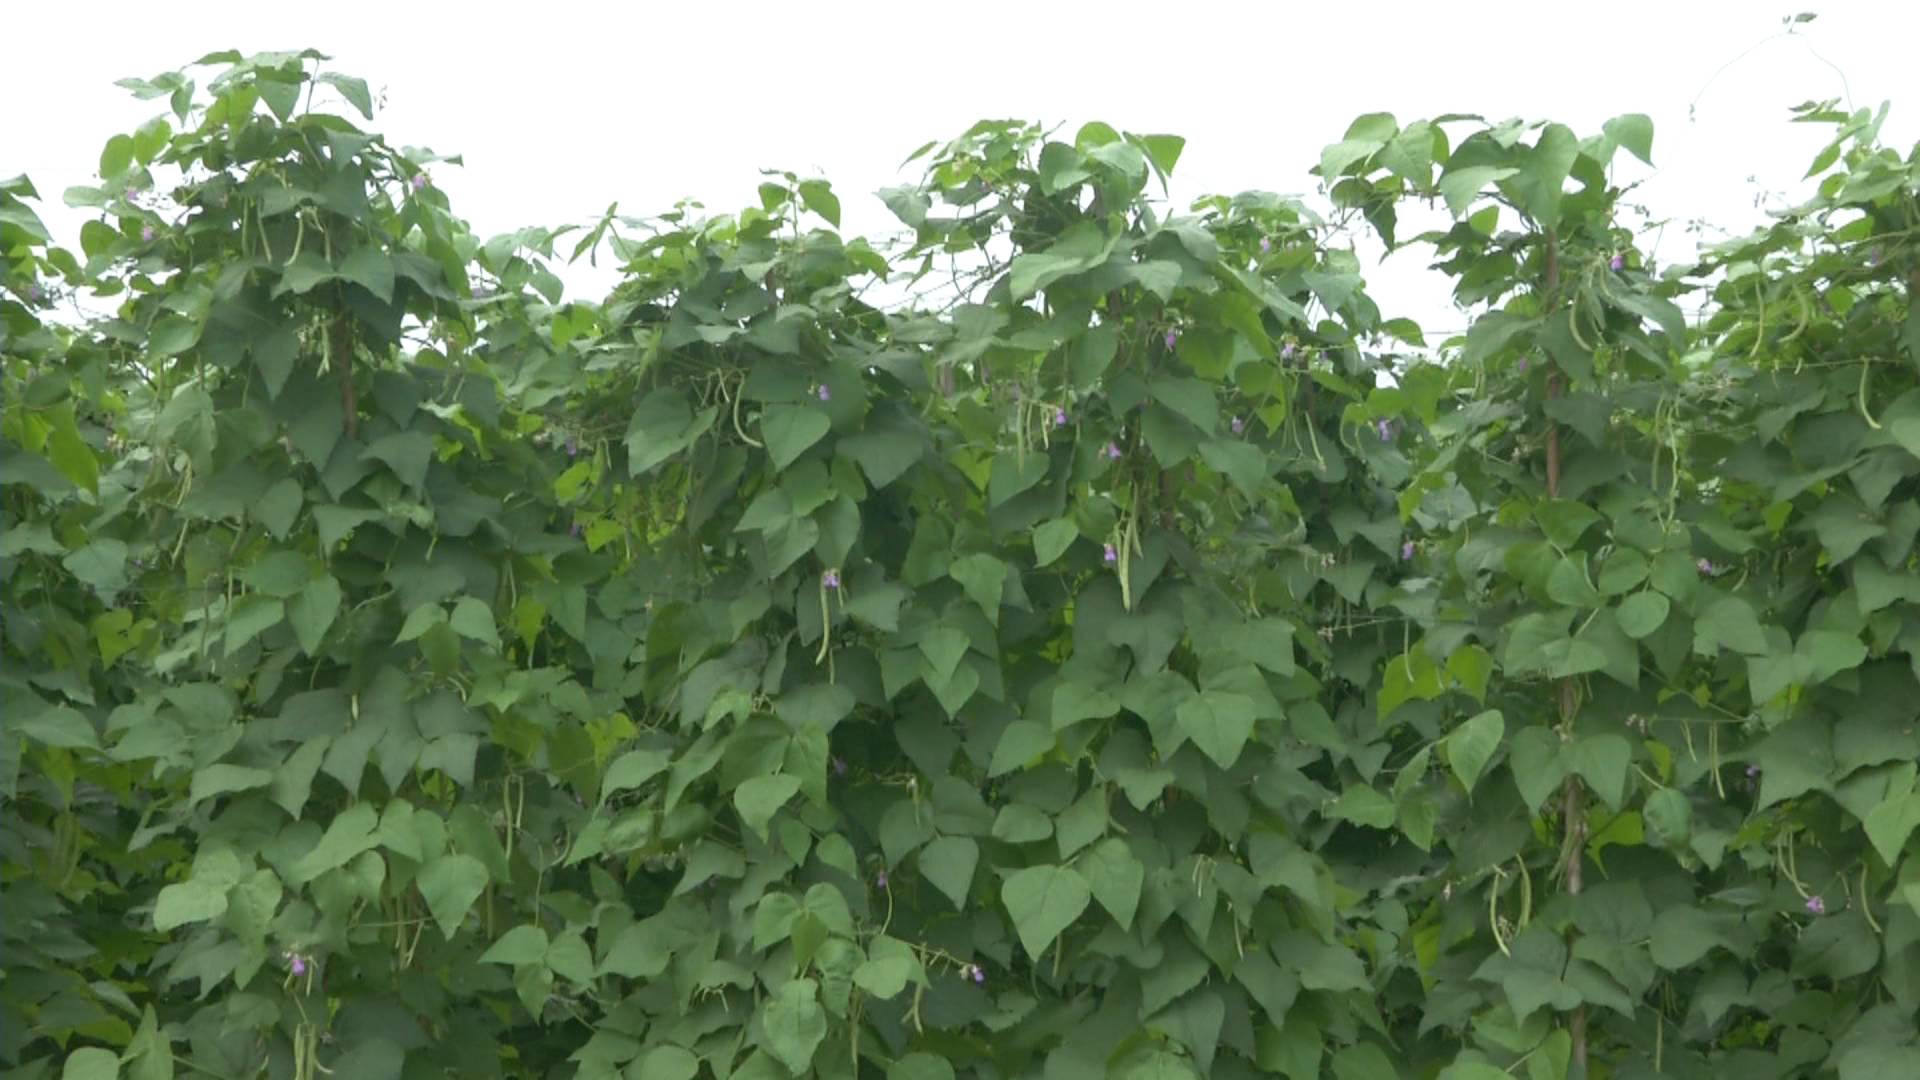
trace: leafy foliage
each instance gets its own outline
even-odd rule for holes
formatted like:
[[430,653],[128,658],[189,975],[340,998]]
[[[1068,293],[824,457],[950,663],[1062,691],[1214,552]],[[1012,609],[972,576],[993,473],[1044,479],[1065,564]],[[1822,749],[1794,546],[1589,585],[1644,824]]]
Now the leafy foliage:
[[[1208,198],[1172,217],[1149,200],[1183,143],[1090,123],[1068,141],[1024,123],[989,123],[921,150],[924,179],[881,196],[912,233],[897,251],[842,237],[830,185],[776,172],[739,214],[596,221],[569,254],[612,249],[626,276],[602,303],[566,301],[551,266],[567,229],[475,238],[424,171],[439,159],[371,135],[368,87],[308,54],[209,55],[205,88],[181,71],[123,84],[172,111],[107,143],[78,255],[52,246],[24,177],[0,185],[4,690],[0,1058],[17,1077],[209,1076],[1086,1077],[1911,1076],[1920,1057],[1920,796],[1913,703],[1920,694],[1920,159],[1878,146],[1879,116],[1809,104],[1796,119],[1834,128],[1809,200],[1685,267],[1650,266],[1618,219],[1617,154],[1652,160],[1652,125],[1625,115],[1585,139],[1561,125],[1363,116],[1320,161],[1334,216],[1264,193]],[[1431,242],[1473,327],[1437,348],[1369,300],[1345,229],[1362,220],[1391,244],[1410,200],[1448,210]],[[876,284],[945,284],[944,300],[875,305]],[[55,318],[71,292],[107,298],[108,318]]]

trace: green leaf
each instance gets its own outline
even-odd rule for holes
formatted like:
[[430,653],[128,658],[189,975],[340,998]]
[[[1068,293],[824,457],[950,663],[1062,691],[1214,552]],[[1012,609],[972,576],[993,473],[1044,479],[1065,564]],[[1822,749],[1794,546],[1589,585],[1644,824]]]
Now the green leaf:
[[743,823],[751,831],[764,841],[768,839],[768,825],[774,815],[800,788],[800,778],[784,774],[774,774],[755,777],[741,783],[734,793],[733,801]]
[[1648,165],[1652,166],[1651,149],[1655,129],[1650,118],[1643,114],[1620,115],[1603,124],[1603,131],[1606,136]]
[[610,763],[602,776],[600,798],[602,804],[614,794],[621,791],[638,789],[650,779],[666,771],[672,761],[665,751],[649,749],[636,749],[624,753]]
[[426,864],[418,876],[418,886],[423,900],[445,937],[450,940],[454,937],[472,906],[486,888],[489,878],[485,865],[475,856],[458,853],[442,855]]
[[544,962],[549,945],[547,932],[538,926],[522,925],[510,929],[492,944],[479,958],[478,962],[511,965]]
[[1033,531],[1033,541],[1036,567],[1044,567],[1059,558],[1079,536],[1078,528],[1070,518],[1060,518],[1039,525]]
[[1025,768],[1032,762],[1053,750],[1056,744],[1056,736],[1053,729],[1036,721],[1018,720],[1007,725],[996,744],[988,774],[996,777]]
[[1448,763],[1470,796],[1487,763],[1499,747],[1505,732],[1504,716],[1498,709],[1484,711],[1465,721],[1443,739]]
[[343,598],[342,590],[335,578],[328,576],[315,579],[303,587],[300,592],[287,601],[285,614],[302,652],[311,657],[316,655],[327,631],[335,621]]
[[384,303],[392,303],[395,276],[393,258],[378,247],[369,245],[356,248],[341,262],[338,272],[340,278],[362,286]]
[[797,186],[802,204],[809,210],[819,215],[836,228],[840,226],[841,220],[839,199],[832,193],[830,184],[821,180],[801,181]]
[[475,597],[467,596],[458,600],[449,616],[448,625],[460,636],[499,647],[500,643],[493,611],[487,604]]
[[266,770],[224,763],[216,763],[195,771],[192,778],[189,805],[224,794],[264,787],[272,782],[273,774]]
[[770,405],[761,421],[767,452],[775,470],[784,470],[827,434],[832,427],[828,413],[816,408],[794,405]]
[[282,621],[286,613],[286,603],[280,599],[256,594],[243,597],[237,601],[228,616],[224,639],[225,651],[231,656],[259,635]]
[[1018,870],[1008,877],[1002,886],[1002,898],[1027,954],[1037,962],[1045,950],[1086,908],[1091,898],[1089,883],[1080,873],[1069,867],[1042,865]]
[[797,978],[787,982],[772,994],[762,1014],[767,1041],[765,1049],[796,1075],[807,1071],[820,1044],[826,1037],[828,1026],[826,1015],[818,1000],[818,985],[812,978]]
[[1649,590],[1631,595],[1621,602],[1616,611],[1616,619],[1622,631],[1635,640],[1646,638],[1664,623],[1670,611],[1670,601],[1662,594]]
[[68,1056],[61,1073],[62,1080],[117,1080],[120,1074],[120,1058],[110,1051],[95,1047],[86,1047],[74,1051]]
[[694,1080],[701,1068],[700,1059],[687,1049],[669,1044],[652,1046],[630,1066],[627,1074],[645,1080]]
[[293,864],[288,884],[301,885],[316,878],[327,871],[344,865],[352,858],[375,845],[373,834],[378,822],[377,812],[371,803],[356,803],[335,817],[313,849]]
[[1712,602],[1694,623],[1694,652],[1711,657],[1723,647],[1749,655],[1764,655],[1768,650],[1765,636],[1751,606],[1741,597],[1727,596]]
[[1253,701],[1239,694],[1213,691],[1206,691],[1181,703],[1176,710],[1176,718],[1181,731],[1204,753],[1223,769],[1230,769],[1238,759],[1252,732],[1255,717]]
[[227,911],[229,883],[218,884],[198,879],[163,886],[156,898],[154,912],[155,930],[165,934],[186,924],[218,918]]
[[1585,736],[1567,748],[1565,759],[1570,770],[1585,779],[1590,787],[1612,808],[1618,809],[1625,799],[1627,778],[1632,756],[1632,746],[1625,737],[1610,733]]
[[949,571],[950,576],[961,584],[966,593],[986,614],[990,622],[998,625],[1002,597],[1008,573],[1008,565],[993,557],[980,552],[954,560]]
[[1145,869],[1126,843],[1118,837],[1107,837],[1086,851],[1076,863],[1076,867],[1084,878],[1092,895],[1123,930],[1130,929],[1139,904],[1145,879]]
[[955,1080],[955,1074],[952,1066],[946,1059],[924,1052],[912,1052],[898,1059],[887,1068],[886,1080]]
[[1448,170],[1439,181],[1438,189],[1454,218],[1460,218],[1488,185],[1507,179],[1517,174],[1519,170],[1512,168],[1504,168],[1482,165]]
[[921,874],[952,901],[956,909],[964,910],[979,856],[978,846],[974,840],[963,837],[942,837],[934,840],[921,849],[916,861]]

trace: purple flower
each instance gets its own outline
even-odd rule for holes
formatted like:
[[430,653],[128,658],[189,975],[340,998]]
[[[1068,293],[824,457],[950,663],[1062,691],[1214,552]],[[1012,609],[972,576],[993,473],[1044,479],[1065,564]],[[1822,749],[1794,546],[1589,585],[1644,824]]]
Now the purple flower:
[[843,777],[847,774],[848,768],[847,764],[843,758],[836,756],[832,758],[832,768],[836,776]]
[[1232,418],[1230,425],[1232,432],[1237,435],[1243,433],[1244,429],[1244,420],[1237,416]]
[[1260,242],[1260,249],[1262,253],[1268,253],[1271,249],[1270,240],[1264,236]]
[[1401,550],[1401,556],[1404,561],[1409,561],[1413,558],[1415,551],[1415,545],[1413,541],[1409,540],[1403,543]]
[[1117,562],[1117,552],[1115,546],[1111,543],[1104,544],[1104,561],[1108,563],[1113,563]]
[[886,890],[888,886],[888,877],[885,871],[882,870],[875,875],[875,885],[877,889]]
[[1713,575],[1717,570],[1710,560],[1702,558],[1697,561],[1696,566],[1699,573],[1703,575]]
[[1516,369],[1520,372],[1525,373],[1528,369],[1528,362],[1524,357],[1517,360]]
[[306,974],[308,965],[307,958],[295,952],[287,951],[286,955],[292,975],[301,976]]
[[38,302],[44,299],[46,294],[43,288],[39,284],[35,283],[29,286],[28,294],[31,301]]
[[972,970],[971,975],[973,982],[977,985],[984,985],[986,980],[986,976],[983,968],[978,965],[972,965]]
[[152,225],[149,224],[142,227],[141,236],[143,242],[151,243],[155,238],[156,234]]
[[1177,330],[1169,329],[1165,334],[1165,345],[1168,350],[1173,350],[1176,346],[1179,335]]
[[1295,354],[1295,347],[1291,342],[1283,345],[1280,354],[1281,359],[1286,360],[1292,359]]
[[430,181],[428,175],[423,171],[412,177],[411,182],[412,189],[416,192],[424,190]]
[[1749,764],[1746,769],[1746,775],[1749,779],[1757,777],[1761,771],[1757,765]]
[[833,569],[829,569],[823,572],[822,579],[822,583],[824,587],[830,590],[837,590],[840,586],[841,582],[837,570]]
[[820,401],[825,402],[831,400],[831,393],[828,386],[823,384],[817,387],[817,396]]
[[1825,914],[1826,907],[1823,899],[1820,895],[1815,895],[1806,899],[1805,906],[1806,910],[1811,914],[1817,916]]
[[1868,264],[1871,267],[1877,267],[1883,259],[1883,248],[1877,244],[1870,250]]
[[1057,427],[1062,427],[1066,425],[1067,421],[1067,412],[1062,408],[1056,408],[1054,416],[1054,425]]
[[1616,253],[1611,257],[1610,264],[1611,270],[1618,272],[1623,270],[1625,263],[1623,255]]
[[579,538],[582,534],[582,527],[579,522],[574,522],[570,528],[570,537]]
[[1386,419],[1381,419],[1376,422],[1376,428],[1380,441],[1385,442],[1391,442],[1393,435],[1393,430],[1392,423]]
[[1117,460],[1122,456],[1122,452],[1115,443],[1109,442],[1106,447],[1105,452],[1106,457],[1110,460]]
[[566,452],[569,458],[577,456],[578,447],[576,437],[570,433],[566,442]]

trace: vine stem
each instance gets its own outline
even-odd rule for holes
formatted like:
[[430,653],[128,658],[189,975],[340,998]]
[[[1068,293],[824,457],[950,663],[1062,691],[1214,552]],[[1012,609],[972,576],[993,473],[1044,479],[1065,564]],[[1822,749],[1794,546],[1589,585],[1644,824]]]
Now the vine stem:
[[[1576,898],[1583,889],[1583,864],[1585,793],[1578,776],[1569,775],[1563,783],[1562,804],[1563,827],[1566,837],[1566,893]],[[1583,1004],[1579,1004],[1568,1015],[1568,1030],[1571,1044],[1572,1076],[1586,1077],[1588,1057],[1586,1012]],[[1546,482],[1548,498],[1559,498],[1562,453],[1559,426],[1549,416],[1546,445]],[[1547,311],[1558,305],[1560,270],[1557,231],[1550,229],[1546,231],[1544,279]],[[1576,707],[1576,689],[1571,677],[1562,677],[1556,685],[1559,713],[1563,727],[1571,722]],[[1561,375],[1556,365],[1550,372],[1546,384],[1546,395],[1549,401],[1558,398],[1562,390]]]

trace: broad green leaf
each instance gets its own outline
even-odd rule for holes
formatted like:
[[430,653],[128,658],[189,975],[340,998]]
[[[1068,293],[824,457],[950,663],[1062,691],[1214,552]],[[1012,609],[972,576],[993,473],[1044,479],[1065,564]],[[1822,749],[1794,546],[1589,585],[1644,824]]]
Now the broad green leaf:
[[1655,129],[1650,118],[1643,114],[1633,113],[1619,116],[1607,121],[1602,127],[1605,135],[1649,166],[1653,165],[1651,158],[1651,148]]
[[784,773],[754,777],[742,783],[734,790],[733,801],[744,825],[763,840],[768,840],[768,826],[774,814],[799,791],[801,781],[796,777]]
[[922,875],[952,901],[956,909],[964,910],[979,855],[979,848],[974,840],[964,837],[942,837],[932,841],[922,848],[917,858],[917,864]]
[[1043,865],[1024,868],[1011,874],[1003,884],[1001,895],[1022,944],[1029,956],[1038,961],[1045,950],[1085,909],[1091,897],[1088,881],[1077,871],[1069,867]]
[[429,912],[448,941],[454,937],[472,906],[486,888],[489,879],[485,864],[469,854],[444,854],[425,865],[419,874],[418,887]]
[[1044,567],[1059,558],[1080,535],[1072,519],[1062,518],[1044,523],[1033,530],[1033,541],[1036,567]]
[[1670,603],[1665,595],[1649,590],[1631,595],[1621,602],[1615,614],[1621,630],[1635,640],[1647,638],[1665,622],[1670,610]]
[[1498,748],[1505,733],[1504,717],[1498,709],[1484,711],[1467,720],[1447,735],[1444,740],[1449,765],[1470,796],[1486,765]]
[[787,982],[767,1000],[762,1015],[767,1041],[765,1049],[795,1074],[803,1074],[808,1070],[815,1053],[828,1031],[827,1017],[818,1000],[818,985],[812,978],[797,978]]
[[541,927],[530,925],[520,925],[509,930],[494,942],[479,958],[479,962],[512,965],[543,962],[546,957],[549,945],[547,933]]
[[1145,869],[1125,842],[1118,837],[1109,837],[1094,844],[1074,864],[1085,880],[1092,895],[1123,930],[1130,929],[1138,907],[1145,878]]
[[831,427],[831,421],[827,413],[817,408],[795,405],[769,405],[762,421],[767,452],[775,470],[784,470],[827,434]]
[[156,899],[154,911],[155,930],[166,933],[186,924],[214,919],[225,913],[228,907],[228,885],[192,879],[164,886]]
[[1213,691],[1206,691],[1178,705],[1176,716],[1180,728],[1197,747],[1223,769],[1230,769],[1238,759],[1252,732],[1255,718],[1253,701],[1239,694]]
[[87,1047],[73,1051],[67,1058],[61,1073],[61,1080],[116,1080],[120,1075],[120,1058],[110,1051],[95,1047]]

